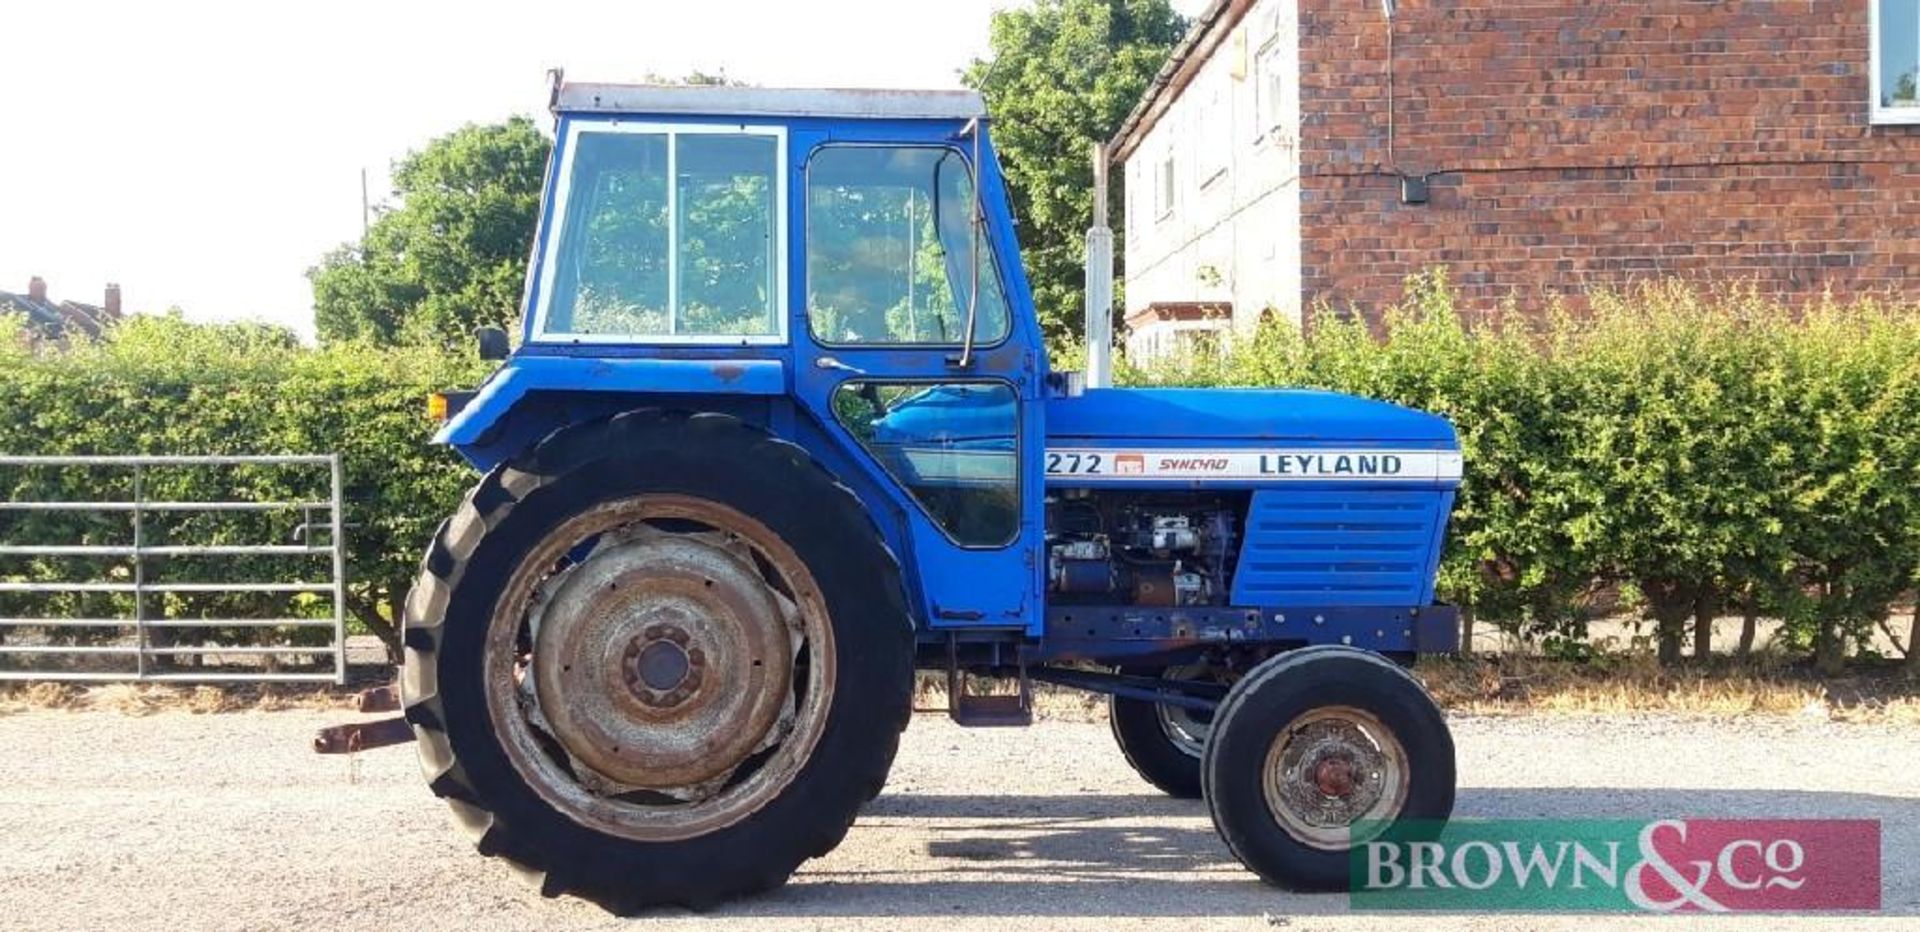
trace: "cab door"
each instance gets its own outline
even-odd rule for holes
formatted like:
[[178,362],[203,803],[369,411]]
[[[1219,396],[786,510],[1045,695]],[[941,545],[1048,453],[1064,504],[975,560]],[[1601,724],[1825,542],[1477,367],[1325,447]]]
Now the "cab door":
[[[794,261],[796,319],[794,380],[799,400],[898,503],[909,553],[899,554],[910,578],[917,578],[924,616],[934,628],[1022,627],[1037,635],[1041,628],[1043,486],[1039,342],[1021,278],[1003,275],[1004,262],[1016,260],[990,152],[969,141],[896,142],[873,129],[852,128],[792,134],[799,222]],[[974,152],[989,166],[985,197],[975,198]]]

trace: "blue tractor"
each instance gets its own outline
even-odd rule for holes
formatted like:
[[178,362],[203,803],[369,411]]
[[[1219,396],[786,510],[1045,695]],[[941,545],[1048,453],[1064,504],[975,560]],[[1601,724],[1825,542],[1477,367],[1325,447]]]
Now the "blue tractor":
[[1417,654],[1455,648],[1456,612],[1434,601],[1435,564],[1462,467],[1455,433],[1444,419],[1382,403],[1309,390],[1117,390],[1049,369],[981,99],[967,94],[573,84],[555,80],[556,135],[517,350],[497,331],[481,334],[482,352],[502,364],[477,391],[455,394],[439,438],[485,474],[433,539],[406,607],[402,695],[429,781],[486,854],[509,860],[550,894],[576,894],[623,912],[664,904],[704,905],[780,885],[802,861],[829,852],[885,781],[923,669],[945,673],[950,714],[963,725],[1027,724],[1034,681],[1106,693],[1119,749],[1145,779],[1174,796],[1202,797],[1230,849],[1262,879],[1295,889],[1344,889],[1350,849],[1386,824],[1436,824],[1452,811],[1455,752],[1441,711],[1403,667]]

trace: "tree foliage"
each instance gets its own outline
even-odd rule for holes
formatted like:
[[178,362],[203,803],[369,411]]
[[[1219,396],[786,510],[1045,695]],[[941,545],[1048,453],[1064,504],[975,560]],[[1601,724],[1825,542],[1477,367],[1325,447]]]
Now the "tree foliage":
[[[1012,7],[992,14],[990,58],[973,62],[965,72],[965,82],[987,96],[993,131],[1018,219],[1023,256],[1040,320],[1050,337],[1079,332],[1084,282],[1084,236],[1092,216],[1091,144],[1110,139],[1185,31],[1185,22],[1166,0],[1038,0],[1033,5]],[[1114,228],[1125,229],[1121,201],[1109,204]]]
[[438,138],[397,162],[393,175],[395,205],[382,207],[361,242],[336,248],[308,273],[314,290],[316,330],[324,342],[364,340],[385,344],[412,339],[463,343],[476,325],[510,326],[519,313],[527,261],[535,229],[544,169],[552,143],[527,118],[517,117],[498,124],[470,125]]
[[[328,253],[308,274],[314,293],[316,330],[322,341],[417,342],[464,344],[476,326],[500,326],[511,332],[521,310],[527,264],[536,230],[545,170],[552,143],[528,117],[515,117],[499,123],[471,124],[435,139],[397,162],[393,174],[395,205],[383,205],[359,244],[344,244]],[[695,71],[680,80],[649,73],[647,84],[738,85],[723,72]]]

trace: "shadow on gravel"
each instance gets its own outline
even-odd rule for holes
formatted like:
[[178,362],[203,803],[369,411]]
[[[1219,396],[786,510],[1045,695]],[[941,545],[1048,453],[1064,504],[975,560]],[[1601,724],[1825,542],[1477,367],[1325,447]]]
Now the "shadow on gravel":
[[[1344,894],[1300,894],[1266,887],[1240,866],[1216,837],[1203,802],[1151,795],[972,796],[968,795],[883,795],[865,809],[848,844],[864,833],[900,830],[929,835],[922,857],[899,866],[852,870],[817,865],[802,868],[800,882],[768,895],[720,909],[721,915],[818,916],[1196,917],[1318,915],[1348,911]],[[1883,915],[1920,916],[1920,806],[1911,799],[1837,792],[1590,788],[1466,788],[1461,791],[1456,815],[1471,818],[1531,819],[1684,817],[1779,819],[1847,818],[1880,820],[1883,832]]]

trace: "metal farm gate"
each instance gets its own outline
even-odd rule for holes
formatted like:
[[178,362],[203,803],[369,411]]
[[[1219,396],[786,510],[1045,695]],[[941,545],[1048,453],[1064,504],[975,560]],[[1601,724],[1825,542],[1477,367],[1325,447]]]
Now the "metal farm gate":
[[[145,681],[345,681],[345,570],[341,458],[337,454],[290,456],[0,456],[0,472],[19,478],[0,500],[0,680]],[[272,490],[262,498],[230,490],[216,500],[174,500],[168,496],[189,484],[178,479],[192,469],[195,477],[221,476],[204,484]],[[254,572],[270,577],[219,581]],[[70,498],[77,486],[93,500]],[[33,490],[53,486],[60,494]]]

